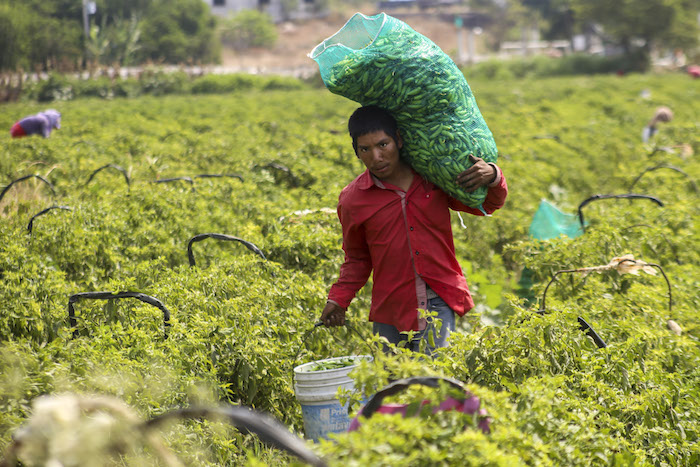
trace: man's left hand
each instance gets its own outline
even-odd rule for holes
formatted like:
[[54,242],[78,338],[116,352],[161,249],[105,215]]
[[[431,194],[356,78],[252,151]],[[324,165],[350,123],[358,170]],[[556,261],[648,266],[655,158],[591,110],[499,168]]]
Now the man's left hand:
[[470,154],[469,158],[473,165],[469,168],[458,175],[456,179],[457,184],[467,192],[472,192],[483,186],[487,186],[495,180],[497,176],[497,169],[480,158],[478,158]]

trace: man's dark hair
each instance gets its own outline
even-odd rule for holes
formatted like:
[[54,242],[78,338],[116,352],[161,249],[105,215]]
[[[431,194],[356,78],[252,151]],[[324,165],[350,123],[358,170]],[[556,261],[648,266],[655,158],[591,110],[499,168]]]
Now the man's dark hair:
[[348,123],[348,130],[351,137],[354,150],[357,152],[357,141],[358,137],[371,133],[382,130],[394,140],[398,147],[398,127],[396,121],[392,115],[384,109],[373,105],[357,108],[350,117]]

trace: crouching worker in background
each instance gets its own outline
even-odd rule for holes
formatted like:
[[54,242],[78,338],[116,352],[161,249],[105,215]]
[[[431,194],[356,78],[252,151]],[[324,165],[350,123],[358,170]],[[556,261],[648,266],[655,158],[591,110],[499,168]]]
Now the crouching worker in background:
[[[421,340],[425,340],[427,354],[432,355],[436,348],[446,346],[450,332],[455,330],[455,315],[463,315],[474,306],[466,281],[455,255],[451,224],[450,209],[483,215],[478,209],[470,207],[445,194],[440,188],[421,177],[399,155],[403,141],[395,120],[386,110],[373,106],[366,106],[356,110],[349,119],[348,128],[357,157],[363,162],[367,169],[340,192],[337,210],[342,228],[345,259],[340,269],[339,279],[331,288],[320,319],[327,326],[344,326],[347,307],[373,273],[372,300],[369,319],[373,324],[373,332],[396,344],[408,340],[407,331],[416,331],[411,341],[404,344],[415,352],[420,349]],[[507,184],[502,171],[495,165],[471,156],[474,165],[459,175],[457,181],[468,193],[486,185],[489,191],[482,207],[488,215],[503,206],[507,195]],[[435,311],[437,316],[427,315],[419,310]]]
[[12,138],[17,138],[37,134],[41,135],[45,138],[49,137],[53,129],[60,129],[60,125],[61,113],[53,109],[50,109],[43,112],[23,118],[14,124],[10,131]]
[[670,122],[673,118],[673,113],[669,107],[661,106],[656,109],[654,114],[652,118],[648,123],[643,129],[642,134],[642,141],[645,143],[649,142],[652,137],[658,132],[658,124]]

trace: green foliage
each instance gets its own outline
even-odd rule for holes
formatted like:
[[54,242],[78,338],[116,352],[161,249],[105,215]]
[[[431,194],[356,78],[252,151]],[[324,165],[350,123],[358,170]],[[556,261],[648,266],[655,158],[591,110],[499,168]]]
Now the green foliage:
[[69,79],[65,76],[57,73],[51,73],[46,80],[40,81],[37,84],[31,92],[35,95],[36,100],[40,102],[44,102],[68,100],[72,99],[74,95],[72,86]]
[[3,2],[0,6],[0,30],[3,38],[0,53],[0,70],[13,70],[18,68],[31,69],[38,67],[42,69],[64,67],[73,63],[80,57],[81,53],[80,41],[82,32],[80,22],[71,17],[58,17],[43,14],[37,9],[23,3]]
[[606,57],[587,54],[573,54],[558,58],[539,56],[528,58],[519,58],[508,60],[489,60],[462,68],[467,79],[495,79],[504,80],[530,78],[528,79],[563,76],[605,74],[641,71],[638,57],[634,55],[627,57],[612,56]]
[[231,17],[221,21],[220,30],[222,41],[240,50],[256,47],[271,47],[277,42],[277,31],[274,23],[268,14],[255,10],[242,10]]
[[7,5],[0,5],[0,42],[4,45],[0,51],[0,70],[10,70],[15,69],[20,59],[19,49],[19,28],[15,25],[12,17],[13,13]]
[[[355,415],[361,400],[398,378],[427,375],[452,377],[466,383],[491,418],[489,435],[475,428],[476,419],[461,413],[420,411],[408,418],[376,414],[361,421],[360,430],[309,446],[332,465],[696,465],[700,459],[700,348],[697,207],[698,150],[698,92],[683,75],[638,75],[536,80],[469,80],[480,108],[500,147],[499,161],[511,189],[506,205],[491,217],[453,216],[454,247],[479,307],[460,319],[450,345],[431,360],[402,349],[385,356],[367,321],[369,287],[362,290],[350,308],[346,328],[314,327],[343,257],[335,207],[340,190],[362,170],[343,128],[356,104],[317,89],[270,90],[266,80],[249,83],[241,77],[209,77],[194,81],[155,74],[147,78],[172,91],[199,87],[196,95],[145,95],[135,99],[90,98],[56,102],[63,125],[48,138],[5,139],[0,147],[0,172],[4,184],[30,173],[51,181],[56,193],[34,178],[12,185],[0,202],[0,273],[3,316],[0,324],[0,450],[5,451],[13,435],[32,414],[32,404],[40,394],[110,395],[121,399],[145,419],[183,406],[225,404],[250,406],[268,413],[302,437],[302,412],[294,394],[293,367],[331,357],[374,354],[374,363],[361,362],[352,374],[359,394],[345,394]],[[226,424],[193,420],[162,429],[164,441],[187,465],[294,465],[295,459]],[[586,232],[576,239],[530,240],[527,228],[542,197],[573,215],[589,195],[633,192],[659,197],[663,208],[646,200],[601,200],[585,205]],[[604,265],[623,253],[662,266],[671,287],[660,274],[621,275],[612,270],[561,275],[543,292],[558,270]],[[137,291],[161,300],[171,315],[166,339],[162,311],[135,298],[75,301],[78,338],[68,323],[68,297],[87,291]],[[658,105],[670,105],[675,114],[648,145],[640,143],[640,131]],[[253,243],[265,253],[266,261],[239,243],[208,239],[191,246],[197,265],[188,265],[188,240],[201,233],[225,233]],[[447,395],[442,389],[416,389],[392,396],[385,403],[437,403]],[[7,128],[20,117],[43,109],[35,101],[4,105],[0,126]],[[71,93],[116,94],[119,84],[100,80],[88,83],[68,82]],[[532,271],[532,306],[514,292],[522,268]],[[123,462],[153,466],[155,454],[146,450],[129,453]],[[582,316],[608,344],[601,350],[578,326]],[[34,219],[32,233],[26,228],[32,216],[51,205],[69,206]],[[95,171],[110,163],[125,169],[131,184],[116,170]],[[683,328],[680,336],[666,328],[669,317]],[[645,171],[663,162],[680,169]],[[172,177],[190,177],[192,181],[154,182]],[[242,177],[198,177],[203,174],[237,174]]]
[[117,64],[127,66],[145,62],[188,63],[214,63],[218,61],[220,52],[220,42],[215,33],[215,20],[205,2],[194,0],[163,1],[159,0],[137,0],[126,2],[107,0],[99,2],[96,14],[89,17],[90,31],[89,37],[84,38],[82,2],[59,0],[22,2],[14,0],[4,0],[0,5],[0,22],[3,48],[0,52],[0,70],[30,69],[71,71],[81,68],[83,60],[109,65]]
[[139,82],[143,93],[159,96],[168,94],[185,93],[189,91],[190,81],[188,75],[183,72],[170,73],[156,68],[144,70],[139,77]]
[[642,0],[628,1],[621,4],[613,4],[600,0],[572,0],[572,6],[579,20],[596,22],[602,25],[606,35],[623,47],[627,53],[632,53],[636,47],[633,43],[634,39],[641,39],[643,44],[640,48],[647,55],[655,44],[670,48],[680,47],[687,48],[695,46],[698,42],[699,25],[690,18],[697,15],[697,6],[694,2],[686,0]]
[[251,90],[252,89],[281,90],[285,89],[290,90],[299,89],[303,87],[302,82],[294,78],[288,78],[277,76],[254,76],[247,74],[239,73],[241,74],[208,75],[198,78],[193,82],[191,91],[195,94],[212,94]]
[[118,17],[109,25],[104,15],[100,26],[93,25],[90,32],[90,36],[86,43],[89,59],[104,65],[117,65],[128,66],[134,64],[137,52],[141,49],[140,37],[141,33],[141,24],[134,13],[129,19]]
[[46,79],[28,83],[24,89],[24,98],[41,102],[62,101],[85,97],[93,97],[107,99],[118,97],[135,97],[146,94],[160,96],[172,94],[212,94],[260,90],[301,90],[307,87],[305,83],[293,77],[273,76],[254,76],[246,74],[208,75],[197,77],[181,72],[171,72],[159,67],[146,67],[137,78],[117,78],[100,77],[84,79],[51,72]]
[[154,0],[150,5],[143,18],[141,28],[142,47],[138,53],[144,59],[174,63],[191,61],[199,63],[214,63],[218,58],[219,51],[215,41],[214,29],[215,21],[207,5],[199,0]]
[[575,17],[569,0],[524,0],[523,5],[537,12],[546,25],[543,31],[544,38],[548,40],[559,39],[570,39],[573,35],[573,29],[575,25]]

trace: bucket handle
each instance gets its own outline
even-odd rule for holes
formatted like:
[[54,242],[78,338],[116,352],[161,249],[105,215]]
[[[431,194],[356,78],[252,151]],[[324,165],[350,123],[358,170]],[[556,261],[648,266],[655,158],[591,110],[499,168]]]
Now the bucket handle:
[[[312,328],[308,330],[302,341],[298,350],[294,357],[293,362],[297,362],[299,356],[307,339],[313,332],[315,330],[320,327],[324,327],[324,323],[321,321],[315,322]],[[359,331],[346,320],[345,326],[352,332],[354,332],[364,343],[365,338]],[[368,344],[368,348],[373,358],[377,358],[376,357],[373,350]]]
[[362,415],[369,419],[380,407],[384,398],[401,392],[412,385],[421,385],[434,388],[439,388],[439,383],[443,382],[454,388],[468,394],[468,392],[464,385],[459,381],[454,379],[443,377],[412,377],[403,379],[396,380],[372,396],[362,409]]

